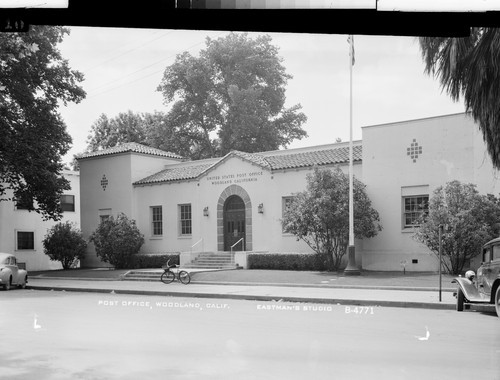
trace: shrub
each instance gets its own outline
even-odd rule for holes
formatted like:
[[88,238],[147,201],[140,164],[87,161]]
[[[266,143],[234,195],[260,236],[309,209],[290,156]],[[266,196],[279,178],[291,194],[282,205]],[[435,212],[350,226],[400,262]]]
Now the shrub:
[[[342,263],[347,250],[350,236],[349,229],[349,177],[338,166],[332,170],[315,168],[313,173],[307,174],[307,190],[295,194],[284,212],[282,223],[285,232],[294,234],[298,239],[302,240],[314,251],[321,255],[326,263],[328,270],[337,271]],[[382,228],[379,222],[379,213],[373,209],[364,184],[355,178],[353,179],[354,237],[359,238],[370,238],[375,236]]]
[[316,253],[311,254],[293,253],[264,253],[260,254],[254,253],[248,254],[247,263],[249,269],[287,270],[310,271],[323,271],[327,268],[322,256]]
[[71,268],[77,260],[83,259],[87,245],[87,244],[80,231],[73,222],[58,223],[49,229],[43,241],[44,253],[49,256],[51,260],[61,262],[63,268],[67,269]]
[[132,264],[134,255],[138,253],[141,247],[144,242],[144,238],[137,227],[135,221],[128,219],[124,213],[119,213],[116,219],[111,216],[107,219],[102,221],[94,232],[90,235],[90,241],[94,243],[97,255],[105,262],[109,263],[118,269],[130,268]]
[[439,258],[440,240],[439,231],[442,227],[441,245],[442,253],[442,264],[448,272],[457,275],[463,272],[464,266],[472,259],[481,253],[481,248],[484,243],[498,236],[498,222],[500,218],[500,199],[492,195],[483,195],[478,192],[475,184],[465,184],[455,180],[435,189],[428,206],[428,214],[423,211],[415,230],[414,239],[426,245],[437,258]]
[[160,268],[166,264],[169,259],[170,261],[170,265],[175,264],[179,265],[180,261],[179,253],[166,253],[164,254],[142,254],[134,255],[132,258],[131,269],[154,268]]

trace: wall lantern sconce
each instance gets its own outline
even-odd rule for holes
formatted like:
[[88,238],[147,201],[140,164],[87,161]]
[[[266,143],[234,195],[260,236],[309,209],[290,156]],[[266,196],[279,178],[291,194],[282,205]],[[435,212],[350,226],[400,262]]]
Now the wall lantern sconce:
[[264,213],[263,204],[264,203],[260,203],[258,206],[258,213],[262,214]]
[[203,215],[205,216],[209,216],[209,209],[207,205],[203,210]]

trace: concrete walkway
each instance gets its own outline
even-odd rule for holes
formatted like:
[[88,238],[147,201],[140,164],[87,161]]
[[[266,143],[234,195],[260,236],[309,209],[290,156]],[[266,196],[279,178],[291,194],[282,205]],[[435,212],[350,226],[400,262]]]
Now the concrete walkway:
[[188,285],[184,285],[176,281],[168,285],[158,281],[124,281],[113,278],[100,278],[100,280],[93,278],[80,279],[60,277],[30,276],[28,288],[42,290],[89,292],[161,296],[251,300],[266,301],[308,302],[315,303],[369,306],[382,306],[439,309],[455,309],[456,300],[451,289],[442,289],[440,301],[438,290],[429,288],[407,287],[391,287],[348,284],[331,286],[319,284],[292,284],[266,283],[261,281],[256,283],[218,283],[203,281],[199,282],[195,281]]

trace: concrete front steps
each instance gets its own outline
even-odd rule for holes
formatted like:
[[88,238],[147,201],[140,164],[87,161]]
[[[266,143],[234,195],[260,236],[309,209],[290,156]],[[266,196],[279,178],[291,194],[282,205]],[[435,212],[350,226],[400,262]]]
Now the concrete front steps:
[[[161,274],[165,271],[162,269],[138,269],[136,270],[132,270],[126,273],[121,276],[121,280],[134,281],[149,281],[153,282],[156,281],[160,281]],[[213,272],[220,271],[235,270],[240,268],[211,269],[195,268],[177,268],[173,271],[185,270],[190,273],[192,280],[196,273],[207,272]],[[176,280],[177,282],[177,275]]]
[[[174,269],[174,271],[185,270],[189,272],[192,276],[197,273],[202,272],[241,269],[234,261],[234,255],[229,252],[202,252],[197,258],[190,263],[183,265],[179,268]],[[151,281],[159,281],[164,270],[160,268],[156,269],[139,269],[130,271],[121,276],[122,280]]]
[[234,260],[234,254],[230,252],[201,252],[197,258],[190,263],[186,264],[181,267],[186,268],[211,269],[237,269],[238,267]]

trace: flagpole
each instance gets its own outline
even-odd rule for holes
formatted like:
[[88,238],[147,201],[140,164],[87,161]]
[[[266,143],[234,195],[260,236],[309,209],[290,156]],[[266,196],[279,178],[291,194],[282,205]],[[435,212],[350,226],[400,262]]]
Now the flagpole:
[[354,216],[353,193],[353,88],[352,83],[354,59],[353,35],[349,35],[349,57],[350,79],[350,131],[349,154],[349,242],[347,254],[348,254],[348,264],[344,271],[344,274],[349,275],[360,275],[360,270],[357,268],[355,260],[354,231]]

